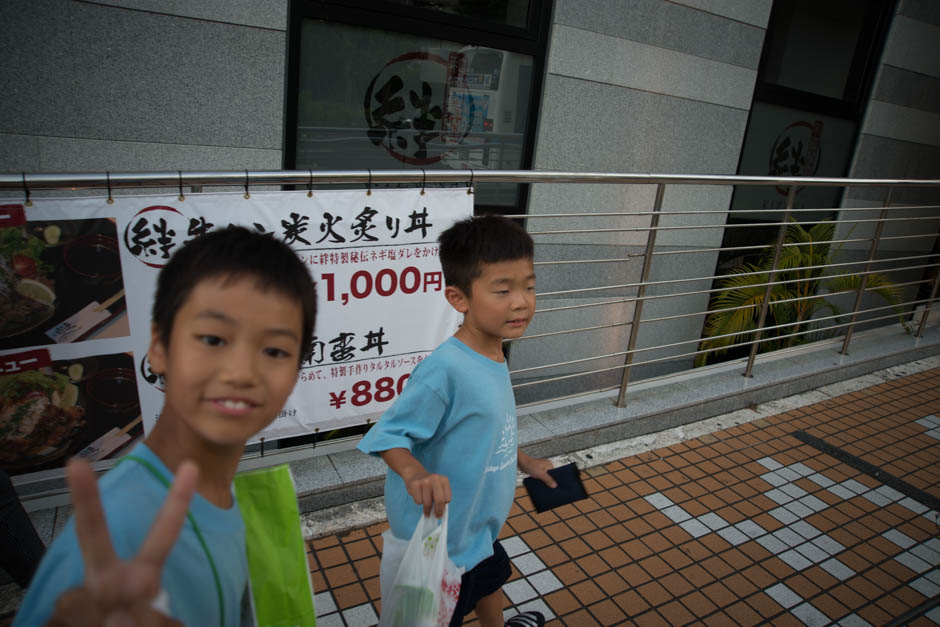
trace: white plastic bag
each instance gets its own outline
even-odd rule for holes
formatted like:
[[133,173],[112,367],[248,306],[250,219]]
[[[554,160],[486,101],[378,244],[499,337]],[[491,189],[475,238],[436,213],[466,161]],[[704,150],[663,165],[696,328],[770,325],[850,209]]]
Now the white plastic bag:
[[[383,592],[382,609],[379,627],[448,627],[459,595],[461,572],[447,556],[447,509],[440,520],[433,516],[423,516],[418,522],[411,539],[407,544],[391,586],[383,585]],[[392,544],[384,544],[383,549],[383,563],[387,558],[398,557],[389,554],[400,550]],[[396,544],[402,542],[396,538]]]

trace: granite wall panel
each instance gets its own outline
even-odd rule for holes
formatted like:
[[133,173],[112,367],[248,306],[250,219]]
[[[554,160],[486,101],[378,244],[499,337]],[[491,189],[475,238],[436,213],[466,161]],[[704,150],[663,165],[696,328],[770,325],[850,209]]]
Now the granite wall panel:
[[756,26],[762,29],[766,28],[769,18],[773,0],[674,0],[676,4],[684,5],[710,13]]
[[[65,144],[79,139],[175,146],[213,146],[217,155],[229,152],[232,156],[212,161],[198,160],[201,169],[220,169],[235,162],[241,149],[255,149],[280,152],[282,145],[285,32],[65,0],[26,1],[11,0],[0,4],[0,51],[6,60],[0,68],[0,80],[5,86],[5,96],[0,103],[0,150],[27,170],[27,161],[36,160],[36,151],[17,152],[24,145],[11,136],[34,136],[46,138],[42,162],[56,161],[65,170],[90,170],[99,167],[96,161],[75,153],[73,161],[49,157],[49,142],[58,137]],[[134,160],[144,170],[158,169],[158,163]],[[61,157],[70,150],[66,145],[56,151]],[[258,166],[239,161],[236,168]],[[174,162],[171,170],[187,166]]]
[[735,170],[747,120],[747,111],[643,91],[556,75],[548,75],[544,89],[534,168],[582,171],[726,174]]
[[247,168],[261,170],[276,170],[281,168],[281,150],[270,149],[139,142],[0,134],[0,169],[7,171],[47,172],[82,171],[164,171],[187,170],[238,170]]
[[662,47],[557,24],[554,28],[548,63],[548,73],[615,85],[655,93],[742,109],[749,109],[756,74],[756,70],[670,50]]
[[887,103],[874,100],[869,103],[868,113],[862,131],[866,135],[878,136],[907,142],[940,147],[940,114]]
[[896,15],[893,21],[881,63],[914,71],[934,77],[940,77],[940,55],[937,50],[940,45],[940,26],[901,15]]
[[[689,3],[664,2],[660,0],[631,0],[628,7],[620,0],[557,0],[554,19],[556,23],[632,41],[752,69],[757,69],[763,38],[763,28],[769,13],[770,0],[751,2],[746,6],[739,2],[701,2],[705,7],[682,6]],[[733,15],[745,19],[734,19]]]
[[919,73],[890,66],[883,66],[876,86],[873,92],[873,100],[889,103],[936,114],[940,114],[940,78],[932,77]]
[[898,14],[916,20],[932,24],[936,26],[940,26],[940,4],[934,0],[901,0],[899,4]]
[[199,0],[195,2],[191,0],[94,0],[94,4],[106,5],[155,13],[213,21],[285,31],[287,27],[288,0]]

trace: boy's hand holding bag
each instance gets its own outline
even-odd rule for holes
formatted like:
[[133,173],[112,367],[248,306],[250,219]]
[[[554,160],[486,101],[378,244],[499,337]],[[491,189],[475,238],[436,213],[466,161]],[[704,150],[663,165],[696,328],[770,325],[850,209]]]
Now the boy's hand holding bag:
[[378,627],[445,627],[449,624],[459,596],[461,573],[447,554],[447,529],[448,513],[446,507],[443,517],[423,516],[418,522],[412,537],[404,551],[389,597],[382,599],[382,614]]

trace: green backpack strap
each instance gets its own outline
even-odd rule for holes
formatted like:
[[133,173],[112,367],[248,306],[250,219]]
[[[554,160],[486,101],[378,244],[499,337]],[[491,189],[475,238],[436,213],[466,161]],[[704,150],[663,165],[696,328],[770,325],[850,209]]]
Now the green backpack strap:
[[[188,509],[187,512],[187,518],[192,526],[195,535],[205,554],[212,573],[216,589],[220,615],[220,626],[224,627],[225,623],[225,609],[222,588],[220,579],[216,565],[202,533],[198,526],[194,517]],[[126,455],[119,460],[118,464],[128,460],[133,461],[138,463],[151,473],[150,474],[169,490],[171,483],[167,477],[153,464],[149,461],[134,455]]]

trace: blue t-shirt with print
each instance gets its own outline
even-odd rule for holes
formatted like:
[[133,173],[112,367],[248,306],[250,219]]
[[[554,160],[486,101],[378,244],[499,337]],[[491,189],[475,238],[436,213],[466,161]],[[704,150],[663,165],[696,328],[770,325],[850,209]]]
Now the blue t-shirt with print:
[[[515,403],[506,362],[492,361],[451,336],[414,369],[401,395],[357,446],[361,451],[372,454],[395,448],[406,448],[430,472],[448,477],[452,493],[448,517],[448,554],[457,566],[469,570],[492,554],[492,546],[505,522],[514,499],[517,455],[517,429]],[[392,533],[400,539],[409,540],[423,512],[408,493],[400,476],[389,468],[385,486],[385,502]]]
[[[99,489],[112,543],[117,555],[128,560],[137,554],[169,490],[142,463],[126,459],[99,480]],[[170,615],[184,624],[211,627],[220,625],[220,605],[212,568],[188,519],[165,563],[162,576],[162,585],[167,597]],[[248,572],[245,544],[245,528],[237,503],[228,509],[220,509],[198,494],[194,494],[189,510],[207,544],[220,579],[225,626],[240,626],[243,597],[247,590]],[[15,626],[42,625],[49,619],[57,599],[67,590],[81,585],[84,580],[84,564],[75,531],[74,520],[70,519],[61,533],[49,547],[31,583],[14,622]],[[130,453],[149,464],[171,482],[173,474],[146,445],[140,444]]]

